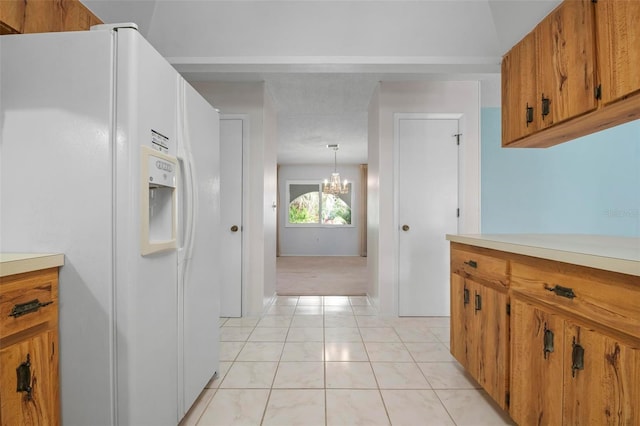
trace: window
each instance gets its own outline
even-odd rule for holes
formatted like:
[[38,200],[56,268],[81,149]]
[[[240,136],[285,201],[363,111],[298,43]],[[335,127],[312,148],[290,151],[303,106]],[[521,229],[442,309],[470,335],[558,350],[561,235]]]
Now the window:
[[352,195],[351,184],[349,183],[347,193],[338,195],[326,194],[322,192],[322,183],[315,181],[296,181],[287,183],[289,207],[288,215],[287,226],[348,226],[352,225],[351,215]]

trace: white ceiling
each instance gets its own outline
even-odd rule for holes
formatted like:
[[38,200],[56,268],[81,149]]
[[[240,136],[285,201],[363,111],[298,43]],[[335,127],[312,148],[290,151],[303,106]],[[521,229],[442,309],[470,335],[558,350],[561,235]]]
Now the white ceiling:
[[498,91],[500,57],[561,1],[559,0],[228,0],[83,0],[84,4],[105,22],[137,22],[142,34],[190,81],[265,81],[278,113],[278,163],[283,164],[332,164],[333,156],[325,145],[339,143],[338,163],[367,163],[367,111],[370,98],[377,82],[385,80],[483,80],[493,98]]

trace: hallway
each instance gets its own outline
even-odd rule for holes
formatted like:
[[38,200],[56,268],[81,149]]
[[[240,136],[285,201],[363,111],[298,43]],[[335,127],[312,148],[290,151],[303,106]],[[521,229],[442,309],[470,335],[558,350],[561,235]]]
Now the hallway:
[[281,256],[276,259],[276,293],[281,296],[364,296],[367,292],[367,258],[358,256]]
[[282,426],[305,425],[332,426],[371,425],[471,425],[475,426],[512,424],[449,354],[449,317],[385,318],[379,316],[364,296],[279,296],[263,318],[221,318],[221,374],[212,380],[181,425],[212,425]]

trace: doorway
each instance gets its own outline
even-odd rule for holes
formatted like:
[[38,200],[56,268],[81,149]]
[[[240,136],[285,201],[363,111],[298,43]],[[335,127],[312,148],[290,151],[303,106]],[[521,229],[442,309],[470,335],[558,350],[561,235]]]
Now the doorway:
[[396,152],[396,210],[398,259],[397,265],[398,295],[398,312],[400,316],[449,316],[449,247],[444,235],[458,233],[459,201],[459,115],[439,114],[395,114]]

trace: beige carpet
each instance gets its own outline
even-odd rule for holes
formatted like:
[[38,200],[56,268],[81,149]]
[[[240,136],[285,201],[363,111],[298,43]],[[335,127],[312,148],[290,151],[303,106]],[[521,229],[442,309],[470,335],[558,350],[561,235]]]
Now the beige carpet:
[[321,296],[344,295],[366,295],[367,287],[367,277],[366,266],[367,258],[355,256],[338,256],[314,257],[306,256],[277,257],[277,278],[276,291],[278,295],[316,295]]

